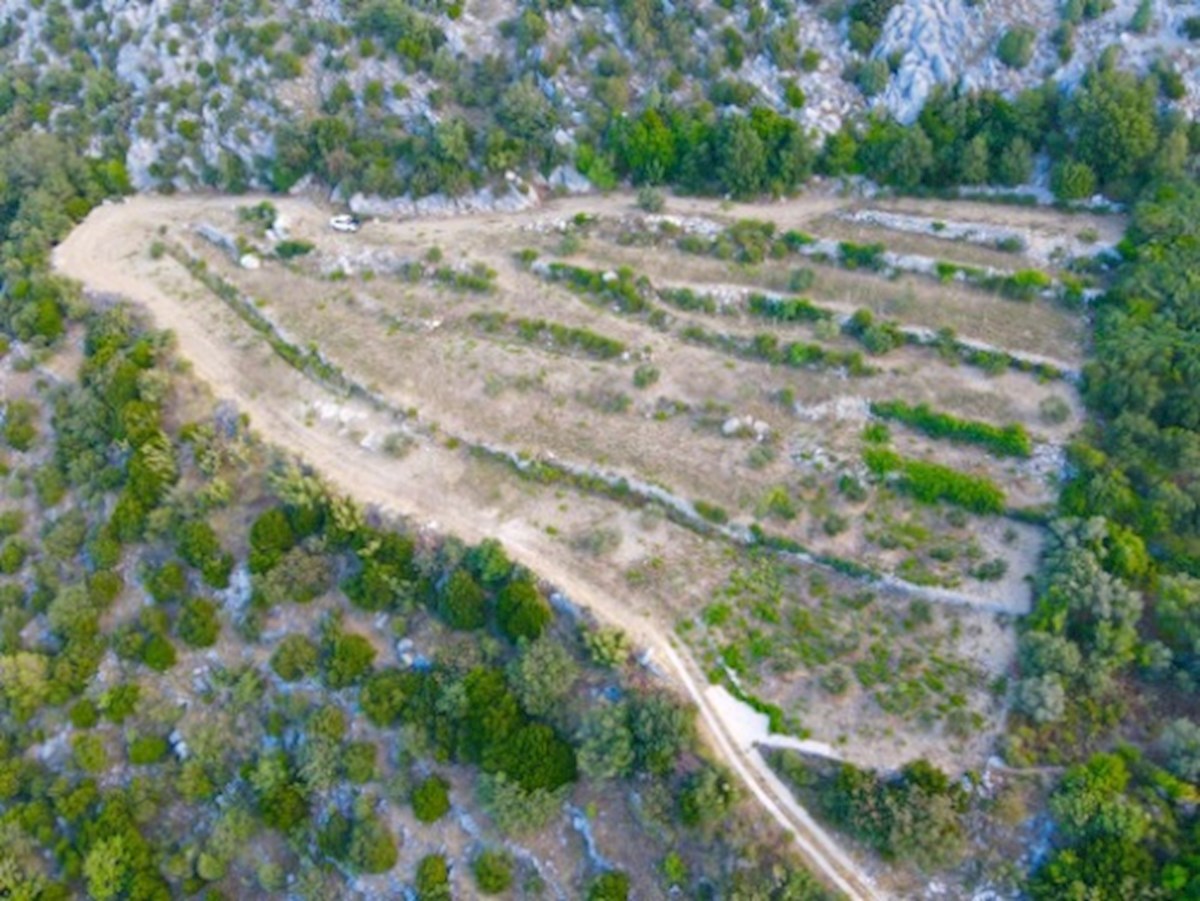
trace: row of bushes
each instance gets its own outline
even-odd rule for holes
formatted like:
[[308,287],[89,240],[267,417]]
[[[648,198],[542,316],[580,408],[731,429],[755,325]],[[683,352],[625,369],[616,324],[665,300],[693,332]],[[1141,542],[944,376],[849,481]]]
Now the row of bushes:
[[236,287],[208,268],[204,260],[193,257],[179,246],[170,246],[165,251],[184,266],[197,279],[228,305],[252,328],[264,336],[275,351],[287,362],[299,371],[311,373],[339,390],[350,391],[352,385],[341,370],[329,363],[317,351],[303,350],[283,339],[270,321],[260,313],[252,301],[242,296]]
[[935,262],[935,272],[940,281],[947,282],[960,276],[969,283],[997,293],[1006,298],[1027,302],[1031,301],[1044,292],[1052,288],[1054,284],[1053,278],[1040,270],[1032,269],[1025,269],[1009,274],[991,274],[977,267],[941,261]]
[[576,349],[598,359],[607,360],[620,357],[627,351],[626,346],[620,341],[583,328],[572,327],[542,319],[513,318],[499,312],[476,312],[469,317],[469,321],[489,332],[495,332],[505,328],[512,328],[520,339],[530,342],[547,342],[564,349]]
[[750,525],[750,536],[754,544],[776,552],[803,556],[846,576],[870,582],[878,582],[882,574],[871,568],[855,561],[817,552],[788,537],[767,532],[758,523]]
[[831,312],[816,305],[810,300],[802,298],[779,298],[755,293],[748,298],[748,308],[751,314],[764,318],[785,322],[813,322],[826,321],[832,318]]
[[871,412],[878,417],[902,422],[934,438],[942,438],[961,443],[976,444],[999,456],[1027,458],[1032,454],[1032,441],[1023,424],[1012,424],[1001,426],[975,420],[964,420],[949,414],[936,411],[924,403],[914,406],[901,401],[871,403]]
[[663,289],[658,292],[659,298],[671,305],[688,312],[700,312],[714,315],[720,311],[716,298],[710,294],[700,294],[688,288],[680,288],[678,289]]
[[627,267],[622,267],[611,273],[555,262],[546,267],[547,276],[553,280],[564,282],[576,292],[614,301],[623,313],[640,313],[648,310],[648,304],[643,292],[646,286],[644,279],[635,278],[633,271]]
[[694,234],[683,235],[676,243],[677,248],[683,252],[751,265],[762,263],[766,258],[782,259],[814,243],[816,239],[804,232],[789,230],[781,234],[777,233],[775,223],[766,220],[742,219],[728,227],[714,237],[710,238]]
[[478,293],[488,293],[494,290],[496,272],[482,263],[477,263],[468,270],[462,270],[447,266],[439,267],[434,271],[434,279],[439,283],[457,291],[468,291]]
[[864,461],[870,470],[878,476],[898,475],[897,487],[924,503],[948,502],[979,514],[999,514],[1005,511],[1006,500],[1003,491],[988,479],[963,473],[939,464],[904,458],[888,448],[872,447],[864,451]]
[[750,340],[707,330],[697,325],[690,325],[681,331],[681,337],[691,342],[715,348],[743,358],[798,368],[844,369],[852,376],[861,377],[873,374],[875,370],[864,362],[861,352],[830,350],[818,344],[799,342],[780,343],[777,337],[768,333],[760,333]]

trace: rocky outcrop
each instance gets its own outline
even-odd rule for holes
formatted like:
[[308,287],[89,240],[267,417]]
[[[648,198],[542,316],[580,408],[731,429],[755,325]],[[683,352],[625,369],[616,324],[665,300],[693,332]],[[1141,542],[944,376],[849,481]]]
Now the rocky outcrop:
[[473,193],[455,197],[442,194],[435,194],[415,199],[410,197],[388,198],[355,194],[348,201],[349,208],[357,215],[390,218],[436,217],[495,212],[518,212],[540,206],[540,199],[534,190],[516,180],[510,182],[508,188],[498,193],[489,187]]
[[900,58],[899,66],[882,98],[883,102],[898,120],[907,124],[915,120],[936,84],[951,84],[963,76],[969,51],[978,43],[980,27],[978,8],[967,8],[963,0],[904,0],[893,9],[887,20],[873,56],[890,61],[897,54]]

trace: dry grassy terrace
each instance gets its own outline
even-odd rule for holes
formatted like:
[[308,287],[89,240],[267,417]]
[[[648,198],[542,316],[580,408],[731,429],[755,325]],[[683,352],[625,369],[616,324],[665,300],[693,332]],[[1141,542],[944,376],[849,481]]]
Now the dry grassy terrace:
[[[982,608],[920,604],[885,591],[863,611],[864,586],[849,578],[761,560],[677,526],[654,507],[633,509],[565,485],[531,483],[460,448],[458,440],[486,443],[662,485],[679,498],[720,506],[738,523],[755,523],[815,550],[1019,611],[1029,602],[1023,578],[1037,560],[1038,529],[1009,520],[926,506],[868,484],[861,460],[869,401],[903,399],[972,419],[1025,425],[1051,457],[1079,422],[1072,386],[1013,371],[994,376],[909,346],[866,360],[876,372],[856,378],[839,369],[771,365],[682,339],[689,324],[743,339],[764,332],[842,352],[858,349],[850,338],[809,325],[777,324],[745,315],[667,310],[665,317],[634,316],[540,276],[517,258],[528,247],[544,259],[603,271],[624,264],[659,287],[684,284],[711,291],[778,290],[793,260],[744,267],[675,249],[622,246],[614,236],[640,217],[627,197],[575,199],[519,216],[367,224],[357,236],[332,233],[324,209],[303,200],[276,201],[290,237],[313,242],[313,252],[286,264],[269,257],[266,242],[235,213],[246,200],[161,200],[125,234],[120,290],[147,300],[165,325],[206,324],[181,342],[220,395],[243,399],[266,434],[351,474],[358,465],[365,491],[392,487],[405,506],[469,538],[481,530],[538,559],[540,572],[577,591],[636,633],[640,617],[666,631],[681,623],[700,667],[710,671],[739,667],[753,692],[858,761],[886,764],[900,755],[930,753],[949,766],[982,750],[999,714],[985,688],[1007,665],[1013,644],[1009,621]],[[896,280],[820,265],[808,297],[839,312],[870,305],[905,325],[952,326],[963,336],[1066,361],[1079,359],[1079,317],[1047,302],[1016,303],[979,290],[914,276]],[[184,248],[241,293],[297,347],[313,347],[351,378],[376,390],[391,408],[414,411],[417,437],[401,439],[396,419],[334,395],[289,367],[212,292],[170,257],[154,260],[148,252],[155,239]],[[1017,507],[1047,502],[1056,490],[1042,461],[1006,461],[893,424],[890,443],[898,452],[994,479]],[[749,216],[815,232],[841,204],[838,198],[820,197],[786,206],[731,210],[700,201],[672,201],[667,212],[728,222]],[[537,320],[619,341],[625,353],[597,355],[511,326],[518,320]],[[246,270],[192,231],[202,221],[260,246],[263,267]],[[455,290],[431,276],[436,267],[466,272],[481,264],[496,272],[491,291]],[[829,687],[868,663],[892,673],[885,686],[856,681],[834,696]],[[564,230],[579,211],[598,217],[593,227],[564,246]],[[980,582],[970,572],[983,560],[1008,565],[1000,581]],[[1065,422],[1045,422],[1038,407],[1051,396],[1067,403]],[[944,708],[923,684],[961,693],[967,707]],[[843,475],[863,484],[867,494],[849,496],[838,487]],[[831,665],[822,636],[841,636]],[[736,615],[726,620],[712,611],[724,597]],[[884,646],[899,655],[888,664],[877,657]],[[956,245],[928,250],[949,260]],[[936,736],[954,720],[950,744]]]

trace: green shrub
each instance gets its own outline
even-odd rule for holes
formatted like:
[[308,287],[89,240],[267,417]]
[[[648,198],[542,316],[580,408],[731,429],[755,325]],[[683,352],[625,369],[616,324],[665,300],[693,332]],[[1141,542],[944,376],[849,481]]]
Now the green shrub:
[[703,500],[698,500],[693,503],[697,514],[702,518],[717,525],[721,525],[727,523],[729,519],[727,511],[719,506]]
[[1001,514],[1005,508],[1005,496],[1002,490],[988,479],[962,473],[939,464],[902,458],[890,450],[871,448],[863,455],[868,467],[878,474],[896,471],[900,472],[899,487],[923,503],[949,502],[979,514]]
[[282,260],[290,260],[308,254],[314,249],[314,245],[310,242],[303,240],[294,240],[290,239],[281,241],[275,246],[275,252]]
[[159,603],[168,603],[182,600],[187,591],[187,578],[183,566],[176,561],[171,561],[150,572],[145,579],[145,586],[155,601]]
[[477,887],[483,895],[497,895],[505,892],[512,886],[514,865],[512,857],[506,852],[497,850],[484,850],[478,854],[472,862],[472,870]]
[[1008,568],[1007,562],[1001,558],[996,558],[975,566],[971,571],[971,576],[979,581],[993,582],[1001,580],[1007,572]]
[[1070,405],[1062,398],[1058,396],[1051,396],[1042,400],[1039,404],[1039,416],[1044,423],[1051,425],[1059,425],[1067,421],[1071,414]]
[[871,311],[864,308],[857,310],[843,326],[843,332],[859,340],[869,352],[875,355],[882,355],[904,345],[907,340],[899,325],[891,321],[876,322]]
[[449,577],[439,597],[438,606],[439,614],[453,629],[467,631],[482,628],[487,621],[487,596],[483,589],[466,568],[459,568]]
[[351,633],[337,632],[327,642],[324,653],[323,666],[324,682],[328,688],[337,690],[359,683],[370,673],[376,654],[375,648],[365,637]]
[[[771,297],[755,293],[748,298],[748,309],[753,315],[782,322],[816,322],[832,319],[832,312],[817,306],[807,299],[799,298],[790,299]],[[798,272],[806,272],[811,274],[811,270],[798,270]]]
[[1032,58],[1036,34],[1033,29],[1025,26],[1020,26],[1007,30],[999,41],[996,49],[997,57],[1008,67],[1014,69],[1023,69],[1028,65]]
[[377,746],[371,741],[352,742],[345,747],[342,756],[342,770],[347,780],[353,784],[360,785],[368,782],[375,777],[378,752]]
[[370,674],[364,679],[359,695],[359,704],[368,721],[381,728],[394,725],[422,686],[423,677],[416,672],[404,671],[393,668],[386,668]]
[[138,710],[138,703],[142,697],[142,691],[137,683],[126,683],[114,686],[103,694],[100,699],[100,708],[103,712],[105,719],[119,726],[133,715]]
[[32,448],[38,433],[36,424],[37,408],[32,402],[23,399],[10,401],[5,408],[4,438],[7,444],[15,450],[22,452],[28,451]]
[[647,300],[642,296],[642,280],[638,280],[631,269],[622,266],[615,271],[615,278],[606,276],[606,272],[556,262],[550,264],[547,270],[547,277],[552,280],[563,281],[573,290],[581,294],[594,296],[601,300],[614,302],[622,313],[635,314],[646,312],[648,308]]
[[7,538],[20,532],[24,528],[25,522],[25,516],[24,512],[18,509],[11,509],[0,512],[0,538]]
[[158,672],[164,672],[176,664],[177,657],[175,648],[164,635],[156,633],[149,638],[142,647],[141,652],[142,661],[150,668]]
[[639,190],[637,196],[637,204],[640,209],[648,213],[655,214],[660,213],[665,207],[665,196],[661,190],[648,185],[643,185]]
[[793,109],[800,109],[804,107],[807,101],[806,95],[802,88],[793,80],[789,80],[784,83],[784,99],[788,106]]
[[72,725],[77,729],[89,729],[95,726],[99,721],[99,712],[94,702],[85,698],[75,703],[71,708],[69,715]]
[[202,598],[192,598],[184,602],[177,625],[177,636],[185,643],[194,648],[207,648],[215,644],[220,631],[220,622],[218,618],[216,605],[212,601]]
[[864,245],[851,242],[840,242],[839,247],[839,255],[843,266],[851,270],[864,269],[872,271],[880,271],[884,266],[883,256],[887,249],[883,244],[875,243]]
[[660,371],[655,367],[649,364],[641,364],[635,370],[633,376],[633,383],[636,388],[643,389],[650,387],[657,382],[660,376]]
[[449,870],[445,857],[437,854],[431,854],[422,858],[418,864],[416,878],[417,901],[449,901],[450,897],[449,876]]
[[852,502],[858,503],[867,499],[867,492],[864,486],[856,479],[850,475],[844,475],[840,477],[838,484],[838,490],[842,495]]
[[282,508],[276,507],[263,512],[252,524],[249,535],[250,549],[248,563],[250,571],[257,574],[267,572],[279,562],[287,551],[295,545],[297,539],[287,515]]
[[630,889],[630,879],[625,873],[618,871],[609,871],[596,878],[589,887],[587,895],[587,901],[628,901]]
[[1139,34],[1143,34],[1148,31],[1153,19],[1153,4],[1152,0],[1140,0],[1140,1],[1131,20],[1129,27],[1132,32]]
[[494,290],[495,271],[483,264],[476,264],[468,270],[464,271],[447,267],[439,267],[434,272],[434,280],[457,291],[469,291],[479,293],[488,293]]
[[468,321],[488,332],[496,332],[504,328],[511,328],[522,340],[532,343],[545,343],[567,350],[576,349],[598,359],[607,360],[618,358],[626,352],[627,348],[622,342],[584,328],[571,327],[541,319],[510,318],[506,314],[495,312],[478,312],[470,315]]
[[203,580],[212,588],[227,589],[234,562],[232,556],[223,550],[215,533],[210,524],[203,520],[192,520],[187,522],[180,528],[177,549],[180,556],[186,562],[200,570]]
[[756,513],[761,516],[771,516],[790,521],[796,518],[797,512],[794,502],[786,486],[776,485],[767,490],[757,507]]
[[1097,180],[1094,170],[1086,163],[1073,160],[1063,160],[1054,167],[1051,178],[1051,186],[1057,199],[1061,201],[1074,201],[1087,199],[1094,195],[1097,189]]
[[1039,270],[1019,270],[1010,276],[1001,277],[996,283],[1001,294],[1011,299],[1029,301],[1053,285],[1053,278]]
[[901,860],[923,869],[942,869],[956,863],[966,849],[966,831],[964,817],[968,804],[967,796],[959,784],[923,760],[917,760],[903,768],[898,775],[885,779],[847,764],[840,766],[834,776],[820,778],[817,787],[820,809],[840,828],[872,847],[887,860]]
[[129,762],[134,765],[150,765],[160,762],[166,755],[169,749],[167,740],[159,736],[139,736],[130,743],[128,750]]
[[789,274],[788,289],[794,292],[801,292],[809,290],[815,282],[815,273],[813,269],[805,267],[792,270]]
[[851,46],[860,53],[867,54],[874,48],[889,13],[900,0],[855,0],[848,9],[849,35]]
[[271,667],[285,682],[294,682],[311,676],[318,668],[320,656],[318,646],[304,635],[293,633],[284,637],[271,657]]
[[686,311],[695,311],[713,314],[718,311],[717,302],[711,294],[699,294],[688,288],[679,289],[662,289],[659,293],[660,298],[670,304]]
[[28,545],[19,538],[9,538],[0,547],[0,574],[11,575],[17,573],[22,567],[28,557],[29,552]]
[[863,430],[862,437],[863,441],[870,444],[887,444],[891,439],[891,432],[889,428],[885,423],[879,422],[871,422],[866,425]]
[[347,857],[352,867],[360,872],[374,874],[387,872],[395,866],[398,858],[398,853],[394,839],[387,827],[376,816],[372,815],[356,821],[351,831]]
[[124,582],[119,574],[111,570],[99,570],[89,575],[86,581],[89,599],[95,607],[102,610],[107,609],[120,594],[124,588]]
[[608,668],[616,668],[625,662],[633,650],[628,637],[622,630],[612,627],[601,627],[596,629],[585,631],[583,635],[585,645],[593,662],[600,666]]
[[850,77],[865,97],[870,98],[876,97],[886,89],[891,76],[891,72],[886,61],[882,59],[870,59],[860,63],[852,64],[848,70]]
[[107,768],[108,757],[104,742],[100,736],[89,733],[75,735],[72,739],[72,752],[75,763],[85,772],[96,774],[103,772]]
[[421,823],[434,823],[450,811],[449,791],[450,787],[449,783],[440,776],[434,775],[424,780],[414,788],[411,799],[414,815]]
[[531,579],[519,578],[509,583],[498,595],[496,609],[498,625],[503,633],[511,640],[515,642],[521,639],[532,641],[539,637],[553,619],[553,610]]

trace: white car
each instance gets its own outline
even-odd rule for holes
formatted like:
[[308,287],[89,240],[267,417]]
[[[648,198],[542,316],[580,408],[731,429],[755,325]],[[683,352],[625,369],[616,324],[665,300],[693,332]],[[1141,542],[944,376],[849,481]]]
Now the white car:
[[353,233],[359,230],[361,223],[356,217],[346,214],[333,216],[330,220],[330,226],[335,230],[341,232]]

